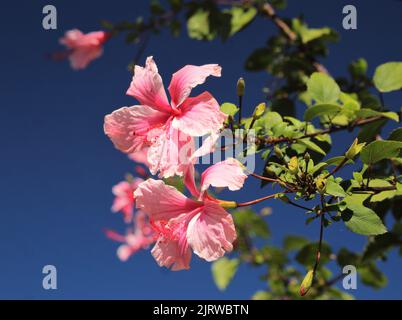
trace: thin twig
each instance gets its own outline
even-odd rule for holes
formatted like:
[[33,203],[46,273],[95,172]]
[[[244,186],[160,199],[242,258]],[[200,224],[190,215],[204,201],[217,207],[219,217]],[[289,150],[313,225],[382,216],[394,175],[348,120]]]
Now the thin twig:
[[237,207],[241,207],[248,206],[259,203],[263,201],[277,197],[277,196],[282,193],[277,193],[273,194],[260,198],[250,201],[242,203],[237,203]]

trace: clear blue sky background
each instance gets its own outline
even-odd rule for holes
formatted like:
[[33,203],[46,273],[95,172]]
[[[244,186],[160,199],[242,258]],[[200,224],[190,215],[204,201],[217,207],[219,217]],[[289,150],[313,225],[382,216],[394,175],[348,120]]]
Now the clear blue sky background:
[[[84,71],[74,73],[66,62],[56,63],[44,59],[45,53],[59,49],[58,39],[67,29],[78,28],[86,32],[99,29],[99,20],[108,19],[115,22],[148,14],[148,1],[24,1],[1,2],[0,34],[1,38],[0,133],[0,197],[1,201],[0,248],[0,298],[54,299],[58,298],[203,299],[247,299],[256,291],[266,287],[257,277],[264,271],[243,266],[226,292],[220,293],[212,282],[209,264],[194,257],[191,271],[174,273],[158,267],[148,252],[141,252],[126,263],[119,262],[115,255],[117,244],[105,239],[102,229],[108,227],[123,230],[120,216],[109,213],[112,200],[111,187],[134,167],[125,156],[114,149],[102,130],[104,115],[121,106],[134,104],[135,100],[124,95],[131,78],[125,67],[135,53],[137,47],[125,45],[122,38],[115,39],[106,45],[104,56]],[[348,61],[361,57],[367,57],[370,74],[379,63],[401,59],[402,2],[396,0],[374,1],[289,1],[289,7],[283,14],[293,16],[302,12],[312,28],[327,25],[339,31],[342,38],[341,43],[331,46],[330,57],[324,62],[333,75],[345,75]],[[175,40],[166,32],[152,39],[145,54],[154,55],[166,85],[174,71],[186,64],[219,63],[223,68],[223,78],[208,80],[206,87],[222,102],[235,99],[234,84],[239,76],[245,76],[247,83],[246,104],[250,109],[263,98],[261,90],[267,75],[263,73],[244,73],[243,66],[245,57],[277,30],[269,21],[260,20],[232,39],[223,44],[219,41],[208,43],[190,41],[185,35]],[[312,239],[317,238],[317,225],[312,224],[305,228],[303,213],[272,202],[273,213],[268,219],[273,235],[272,243],[279,244],[285,234],[301,233]],[[359,298],[402,298],[401,258],[393,251],[388,262],[381,265],[389,278],[389,285],[380,292],[361,286],[352,294]],[[326,230],[326,240],[336,248],[344,246],[354,249],[361,249],[365,239],[350,232],[340,223]],[[56,5],[58,12],[58,31],[46,31],[41,28],[42,7],[49,3]],[[58,269],[58,291],[46,291],[42,289],[42,266],[53,263]],[[346,31],[342,29],[342,7],[346,4],[355,4],[358,11],[358,31]],[[249,200],[269,190],[258,191],[257,183],[250,181],[245,189],[237,195],[239,200]],[[342,152],[350,140],[347,134],[337,134],[333,153]],[[386,95],[386,102],[396,108],[400,106],[400,95]]]

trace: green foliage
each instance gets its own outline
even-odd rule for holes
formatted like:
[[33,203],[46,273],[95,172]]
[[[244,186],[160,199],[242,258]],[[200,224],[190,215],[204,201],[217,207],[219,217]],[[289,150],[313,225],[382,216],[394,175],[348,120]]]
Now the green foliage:
[[229,103],[223,103],[221,106],[221,111],[229,116],[234,117],[238,111],[239,110],[238,108],[235,104]]
[[335,102],[339,99],[340,93],[340,89],[338,85],[332,78],[327,75],[323,73],[315,72],[311,76],[307,82],[307,91],[313,100],[314,99],[317,103],[326,104],[330,104]]
[[402,127],[398,128],[392,131],[388,139],[388,140],[397,141],[402,141]]
[[394,157],[398,157],[399,153],[402,148],[402,141],[390,141],[386,140],[384,141],[375,141],[366,146],[362,151],[360,157],[363,162],[367,164],[374,164],[384,159],[389,159]]
[[231,15],[231,25],[230,36],[232,36],[244,28],[253,20],[257,13],[257,9],[253,7],[245,8],[237,7],[233,7],[228,11]]
[[305,246],[305,245],[309,243],[309,241],[303,237],[299,236],[294,236],[290,235],[290,236],[285,237],[284,242],[284,249],[290,251],[294,250],[298,250]]
[[385,233],[387,230],[383,224],[381,220],[375,212],[369,208],[364,206],[363,203],[367,198],[368,196],[364,194],[354,194],[350,196],[347,196],[344,200],[347,209],[342,212],[342,217],[345,222],[345,225],[352,231],[359,234],[366,235],[376,235]]
[[402,88],[402,62],[389,62],[381,65],[377,67],[374,74],[373,81],[377,89],[381,92],[388,92],[398,90]]
[[[309,243],[302,247],[300,251],[297,253],[296,258],[297,262],[308,268],[313,267],[315,263],[318,245],[318,243]],[[320,264],[322,266],[328,262],[329,262],[332,251],[330,247],[327,243],[323,242],[322,245]]]
[[316,117],[319,117],[325,115],[334,115],[338,113],[343,109],[340,105],[332,104],[316,104],[316,105],[309,107],[306,111],[304,115],[304,116],[305,121],[310,121]]
[[237,228],[241,230],[247,231],[247,234],[252,237],[257,237],[268,238],[270,234],[268,227],[266,223],[262,218],[262,217],[258,215],[251,210],[247,209],[238,210],[233,213],[234,220]]
[[211,269],[214,281],[217,287],[221,290],[225,290],[228,285],[229,285],[235,274],[239,265],[239,259],[230,259],[223,257],[218,260],[212,263]]
[[358,271],[360,275],[362,283],[363,283],[377,289],[384,287],[387,283],[387,279],[383,273],[378,270],[377,266],[373,263],[369,263],[371,264],[364,265],[358,268]]
[[309,42],[322,37],[326,35],[330,35],[331,33],[331,29],[327,27],[321,28],[308,28],[308,26],[304,23],[298,19],[293,19],[292,22],[292,27],[295,31],[300,37],[303,44],[307,44]]
[[337,181],[333,180],[328,180],[326,184],[326,194],[338,197],[344,197],[347,195],[343,188],[342,187]]
[[215,38],[216,34],[210,30],[209,17],[209,12],[202,9],[198,9],[188,20],[187,27],[189,37],[198,40],[211,40]]

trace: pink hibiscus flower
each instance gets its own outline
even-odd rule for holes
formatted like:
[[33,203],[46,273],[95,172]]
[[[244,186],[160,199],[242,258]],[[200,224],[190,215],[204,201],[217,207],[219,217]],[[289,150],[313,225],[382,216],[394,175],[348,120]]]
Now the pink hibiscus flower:
[[140,178],[134,178],[132,182],[124,181],[120,182],[112,188],[112,191],[115,196],[111,211],[116,212],[122,212],[124,217],[124,222],[128,223],[132,221],[134,205],[135,201],[134,196],[134,192],[137,187],[143,180]]
[[122,235],[114,231],[110,230],[106,230],[106,236],[111,239],[118,242],[122,243],[117,250],[117,254],[118,258],[122,261],[126,261],[135,253],[142,249],[147,249],[149,245],[155,242],[155,236],[153,231],[149,223],[148,218],[146,214],[138,210],[135,217],[135,225],[134,230],[129,231],[126,235]]
[[195,97],[189,97],[192,88],[204,82],[209,75],[220,77],[222,68],[216,64],[210,64],[201,66],[187,65],[173,74],[168,90],[172,101],[169,103],[163,84],[156,65],[152,57],[148,57],[145,67],[135,66],[134,75],[127,94],[137,99],[141,105],[120,108],[105,117],[104,130],[114,144],[116,148],[126,153],[137,152],[149,146],[147,157],[151,173],[155,174],[159,171],[161,176],[166,177],[183,174],[191,161],[190,157],[194,150],[194,142],[192,137],[201,136],[218,131],[222,126],[227,116],[220,111],[219,104],[209,92],[204,92]]
[[70,61],[72,68],[77,70],[85,68],[92,61],[97,58],[101,56],[103,52],[103,44],[110,38],[110,33],[102,31],[91,32],[84,35],[79,29],[72,29],[74,30],[67,31],[64,36],[60,39],[60,43],[67,47],[68,51],[68,57]]
[[[210,196],[207,192],[208,186],[221,187],[226,187],[230,190],[238,190],[242,187],[247,176],[244,172],[243,167],[237,160],[231,158],[213,165],[203,172],[201,179],[201,185],[198,189],[194,181],[194,166],[189,166],[184,179],[185,185],[196,200],[188,198],[173,187],[165,184],[162,180],[149,179],[139,185],[135,193],[137,207],[148,214],[156,232],[159,236],[156,244],[152,250],[152,254],[159,265],[176,270],[188,269],[191,257],[191,250],[200,257],[208,261],[212,261],[221,257],[227,252],[232,250],[236,234],[232,216],[221,206],[223,202]],[[235,206],[235,202],[231,202]]]

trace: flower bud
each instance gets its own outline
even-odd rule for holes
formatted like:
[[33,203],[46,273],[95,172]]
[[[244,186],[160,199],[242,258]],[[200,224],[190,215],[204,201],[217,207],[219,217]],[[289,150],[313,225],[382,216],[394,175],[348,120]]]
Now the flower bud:
[[242,77],[240,78],[239,79],[237,83],[237,96],[241,97],[244,96],[245,90],[245,82],[243,78]]
[[253,116],[255,118],[257,118],[261,117],[264,113],[266,108],[266,104],[265,103],[261,103],[259,104],[258,104],[254,111]]
[[290,160],[288,164],[288,167],[290,171],[292,174],[296,174],[298,171],[298,158],[295,156],[293,156]]
[[276,146],[274,148],[274,152],[277,157],[279,158],[283,158],[283,154],[280,148]]
[[316,179],[316,187],[318,191],[322,194],[324,194],[326,189],[326,184],[327,180],[322,176],[321,176]]
[[307,151],[304,155],[304,159],[307,164],[310,160],[310,155]]
[[365,145],[365,143],[361,143],[361,144],[358,143],[358,139],[356,138],[350,147],[345,154],[345,157],[349,159],[353,159],[355,156],[359,154],[362,149]]
[[301,296],[304,296],[308,292],[312,285],[314,273],[312,269],[311,271],[310,269],[304,278],[300,287],[300,291],[299,291]]

